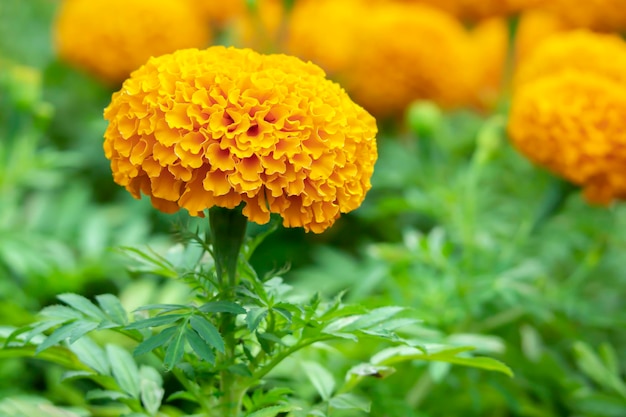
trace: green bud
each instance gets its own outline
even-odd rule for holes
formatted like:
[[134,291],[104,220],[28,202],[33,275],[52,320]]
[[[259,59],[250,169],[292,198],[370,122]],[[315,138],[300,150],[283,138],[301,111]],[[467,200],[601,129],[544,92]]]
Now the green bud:
[[443,121],[443,115],[439,107],[435,103],[428,101],[414,101],[408,108],[406,114],[406,120],[411,131],[421,138],[426,138],[434,136],[441,126]]

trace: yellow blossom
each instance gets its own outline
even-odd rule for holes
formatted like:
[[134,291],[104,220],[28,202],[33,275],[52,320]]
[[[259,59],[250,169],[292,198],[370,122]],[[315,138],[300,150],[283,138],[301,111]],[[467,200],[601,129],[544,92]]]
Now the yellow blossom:
[[626,118],[626,89],[623,84],[607,77],[587,71],[569,69],[529,81],[516,91],[512,103],[508,130],[512,141],[519,150],[535,163],[581,186],[588,201],[598,204],[607,204],[616,199],[626,199],[626,132],[624,125]]
[[186,0],[64,0],[60,5],[54,27],[56,46],[59,56],[64,60],[110,83],[120,83],[135,69],[147,61],[150,56],[156,56],[183,48],[206,46],[210,40],[210,31],[191,3]]
[[[289,52],[304,59],[311,60],[329,71],[346,89],[355,101],[377,116],[385,117],[400,114],[411,101],[418,99],[433,100],[443,107],[448,108],[458,106],[466,96],[473,76],[467,70],[469,55],[467,34],[460,22],[439,10],[427,6],[399,3],[373,3],[356,0],[335,1],[313,0],[296,4],[289,27]],[[318,19],[324,20],[324,30],[316,30]]]
[[279,213],[286,227],[300,227],[318,233],[330,226],[340,215],[358,207],[371,186],[370,179],[377,156],[375,137],[377,130],[375,120],[351,100],[340,86],[326,79],[323,71],[317,66],[286,55],[262,55],[248,49],[213,47],[205,50],[188,49],[151,59],[133,74],[114,95],[104,114],[109,123],[105,135],[104,150],[111,163],[114,180],[137,198],[142,194],[150,196],[154,207],[166,212],[174,212],[183,207],[194,216],[213,206],[232,208],[244,203],[243,214],[251,221],[262,224],[268,221],[271,213]]
[[558,17],[571,27],[576,28],[587,28],[602,31],[622,31],[626,29],[626,3],[622,0],[543,0],[541,7]]
[[626,81],[626,44],[618,35],[601,34],[590,32],[585,29],[555,34],[542,42],[520,60],[515,76],[514,82],[517,86],[544,76],[572,69],[590,72],[622,83]]

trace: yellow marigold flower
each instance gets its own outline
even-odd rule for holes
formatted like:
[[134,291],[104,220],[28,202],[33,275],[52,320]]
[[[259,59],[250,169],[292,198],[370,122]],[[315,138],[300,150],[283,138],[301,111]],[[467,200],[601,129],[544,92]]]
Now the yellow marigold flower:
[[516,72],[514,82],[517,86],[544,76],[572,69],[586,71],[606,77],[615,81],[626,82],[626,44],[618,35],[599,34],[583,30],[578,30],[553,35],[541,43],[519,63]]
[[340,86],[326,79],[323,71],[317,66],[286,55],[261,55],[249,49],[239,49],[216,46],[205,50],[189,49],[151,59],[133,74],[114,95],[104,114],[109,123],[105,135],[104,150],[111,163],[114,179],[138,199],[142,193],[151,197],[152,205],[165,212],[175,212],[181,207],[200,217],[205,209],[215,206],[233,208],[244,202],[243,214],[251,221],[262,224],[268,221],[271,213],[279,213],[286,227],[300,227],[318,233],[330,226],[341,214],[357,208],[371,186],[370,179],[377,156],[375,119],[351,100]]
[[470,33],[470,45],[471,63],[465,70],[475,72],[473,87],[469,89],[470,94],[466,103],[480,109],[492,109],[500,96],[504,81],[505,67],[507,60],[509,38],[508,23],[504,18],[493,18],[479,22]]
[[190,2],[182,0],[66,0],[60,4],[54,28],[56,44],[59,56],[66,61],[99,77],[105,81],[112,83],[122,82],[135,69],[147,61],[150,56],[156,56],[183,48],[206,46],[210,40],[210,31]]
[[572,29],[564,21],[553,14],[540,9],[534,9],[525,12],[520,16],[517,27],[515,38],[515,55],[517,60],[522,60],[541,43],[552,35],[561,33]]
[[437,8],[453,15],[463,20],[474,21],[495,17],[499,17],[518,12],[528,8],[535,6],[546,0],[448,0],[368,0],[372,2],[393,1],[402,1],[406,3],[415,3],[428,5]]
[[207,19],[211,22],[219,25],[223,25],[245,13],[246,9],[245,0],[193,0],[194,4],[205,17]]
[[560,18],[566,23],[572,27],[579,28],[586,28],[603,31],[622,31],[626,29],[626,3],[622,0],[543,0],[542,7]]
[[604,76],[578,70],[567,70],[529,82],[517,91],[513,98],[508,129],[511,138],[516,147],[532,161],[581,186],[588,201],[598,204],[609,204],[612,200],[626,198],[626,132],[624,125],[626,118],[626,89],[623,84]]
[[[355,101],[377,116],[385,117],[400,114],[411,101],[418,99],[432,100],[447,108],[459,105],[466,96],[473,76],[467,71],[468,59],[468,35],[459,21],[441,11],[427,6],[399,3],[377,3],[371,4],[366,1],[331,1],[313,0],[296,4],[289,27],[289,52],[307,60],[311,60],[324,68],[345,87]],[[310,16],[323,18],[325,30],[315,30],[318,20]]]

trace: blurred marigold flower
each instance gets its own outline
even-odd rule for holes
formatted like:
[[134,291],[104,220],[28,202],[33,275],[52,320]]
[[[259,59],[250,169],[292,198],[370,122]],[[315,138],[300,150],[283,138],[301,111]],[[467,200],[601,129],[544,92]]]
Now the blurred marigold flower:
[[[415,99],[433,100],[445,108],[455,107],[462,103],[472,82],[472,75],[468,70],[468,36],[460,22],[442,11],[427,6],[399,3],[370,3],[358,0],[334,1],[304,1],[296,3],[289,27],[289,52],[318,64],[329,71],[331,75],[341,83],[355,100],[375,115],[384,117],[399,114]],[[324,30],[318,30],[318,19],[324,20]]]
[[626,199],[626,132],[623,127],[626,116],[626,89],[623,84],[601,74],[573,69],[568,69],[524,84],[513,96],[508,129],[512,141],[519,150],[535,163],[583,187],[585,196],[588,202],[605,205],[616,199]]
[[572,29],[564,21],[553,14],[540,9],[534,9],[525,12],[520,16],[515,35],[515,54],[516,60],[522,60],[541,43],[552,35],[562,33]]
[[218,25],[222,25],[226,24],[233,19],[237,18],[246,12],[246,0],[192,0],[197,8],[204,16],[210,22]]
[[584,30],[578,30],[555,34],[542,42],[519,61],[514,80],[515,86],[519,86],[528,82],[545,76],[572,69],[576,69],[598,75],[622,83],[626,81],[626,44],[618,35],[600,34]]
[[110,83],[120,83],[134,70],[147,61],[150,56],[156,56],[183,48],[204,47],[210,42],[211,35],[208,27],[191,3],[186,0],[64,0],[60,5],[54,27],[55,40],[59,56],[70,64],[85,70]]
[[587,28],[600,31],[613,31],[618,32],[626,29],[626,3],[622,0],[543,0],[541,4],[542,8],[560,18],[572,28]]
[[534,49],[521,61],[516,74],[509,124],[510,137],[518,149],[534,162],[583,187],[587,200],[593,203],[608,204],[613,200],[626,198],[626,134],[623,127],[626,119],[626,43],[617,36],[594,33],[584,30],[554,34]]
[[165,212],[176,212],[181,206],[193,215],[203,215],[203,210],[215,206],[233,208],[244,202],[243,214],[251,221],[262,224],[269,221],[270,213],[279,213],[286,227],[300,227],[318,233],[330,226],[342,213],[357,209],[371,186],[370,179],[377,156],[375,137],[377,130],[374,118],[352,101],[340,86],[326,79],[323,71],[317,66],[286,55],[261,55],[249,49],[214,47],[204,50],[188,49],[151,59],[133,74],[114,95],[103,116],[110,122],[105,134],[104,150],[111,163],[114,179],[138,199],[142,193],[151,197],[152,205]]
[[[481,21],[479,20],[495,17],[499,17],[519,12],[535,6],[547,0],[444,0],[392,0],[395,1],[402,1],[406,3],[414,3],[423,4],[438,8],[463,20],[472,21]],[[389,0],[368,0],[371,1],[391,1]]]

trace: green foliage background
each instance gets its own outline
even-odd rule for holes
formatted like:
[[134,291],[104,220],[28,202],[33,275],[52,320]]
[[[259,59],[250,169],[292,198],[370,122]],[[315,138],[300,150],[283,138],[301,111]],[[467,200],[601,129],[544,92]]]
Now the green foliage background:
[[[431,343],[476,347],[479,353],[502,360],[515,372],[514,377],[437,362],[412,361],[382,380],[370,377],[365,380],[360,391],[372,399],[371,415],[396,417],[475,416],[561,417],[566,416],[626,417],[626,310],[623,306],[626,295],[626,209],[619,205],[606,209],[587,206],[576,191],[566,195],[557,180],[526,162],[506,141],[504,115],[480,116],[466,111],[448,114],[418,141],[415,128],[381,125],[380,154],[370,194],[360,209],[342,218],[333,229],[318,237],[295,230],[280,230],[266,239],[251,260],[261,274],[291,264],[284,278],[305,298],[318,291],[329,298],[346,289],[345,300],[370,308],[394,305],[408,306],[422,322],[407,328],[407,336]],[[147,200],[135,201],[114,184],[100,145],[105,125],[101,114],[112,93],[90,78],[55,61],[49,32],[55,2],[44,0],[2,0],[0,12],[0,330],[33,322],[35,313],[61,293],[74,292],[90,297],[107,292],[118,294],[128,310],[147,303],[177,302],[186,296],[184,285],[140,270],[128,270],[135,265],[111,247],[142,246],[164,253],[178,242],[174,230],[203,223],[184,215],[164,216],[152,209]],[[33,358],[26,360],[0,356],[0,410],[14,410],[15,398],[38,398],[19,406],[24,410],[52,402],[70,407],[81,405],[85,385],[59,381],[61,369]],[[332,348],[307,351],[301,359],[325,363],[333,378],[340,381],[353,365],[366,361],[381,341],[333,344]],[[313,399],[324,392],[313,388],[328,385],[287,368],[277,370],[275,378],[289,380],[294,392]],[[551,206],[555,195],[565,198],[562,207]],[[328,371],[316,372],[307,373],[328,379]],[[251,235],[265,229],[252,227]]]

